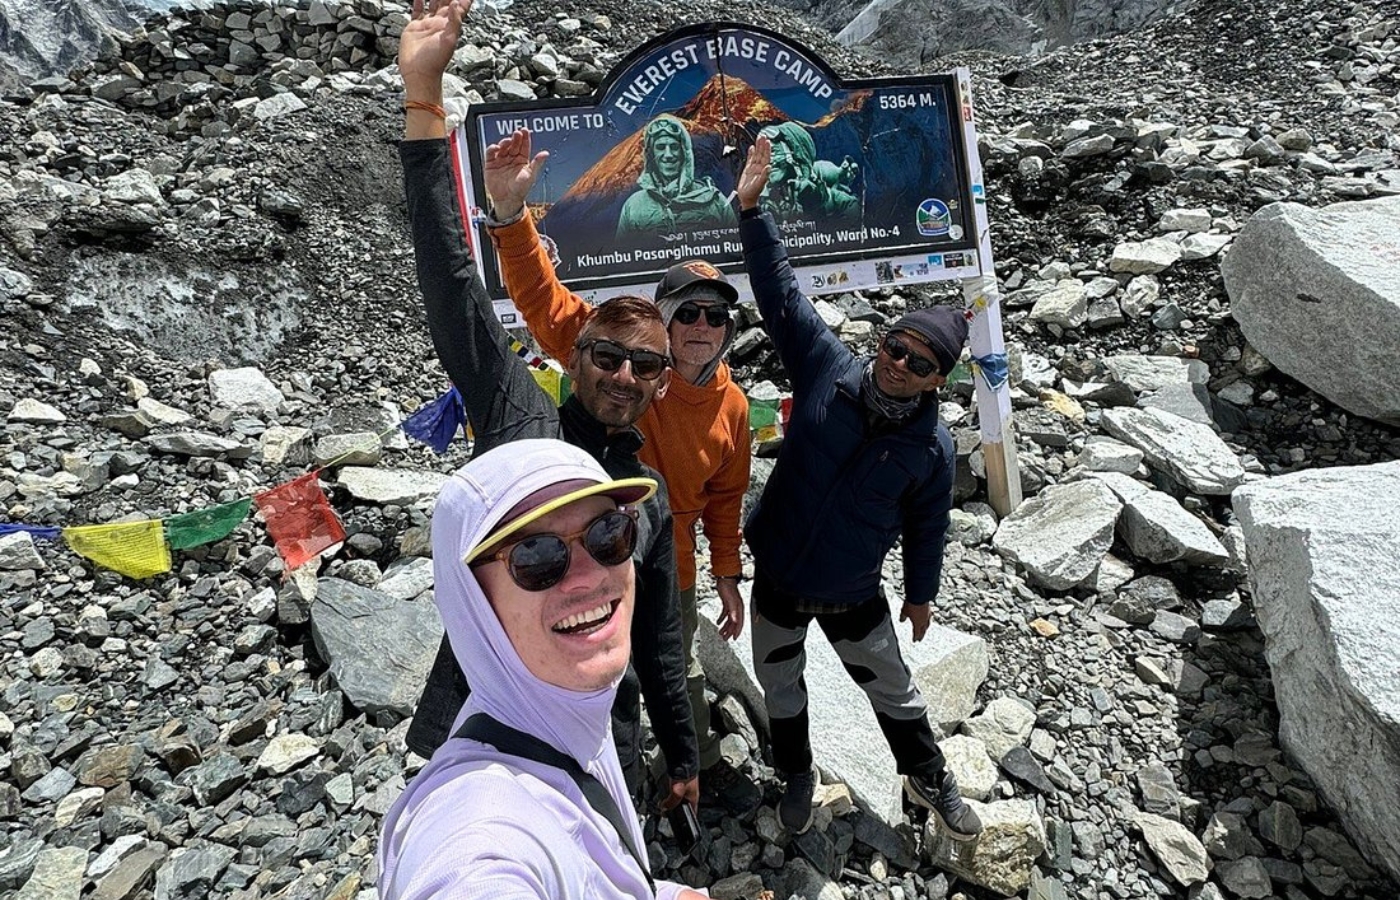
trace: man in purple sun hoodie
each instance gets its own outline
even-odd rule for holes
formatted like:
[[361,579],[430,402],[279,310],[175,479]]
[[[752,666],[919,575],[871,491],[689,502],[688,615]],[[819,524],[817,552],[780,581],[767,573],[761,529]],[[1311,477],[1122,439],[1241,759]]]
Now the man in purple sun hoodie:
[[[558,440],[535,439],[506,444],[478,456],[451,476],[439,495],[432,522],[435,599],[456,658],[474,689],[453,725],[453,732],[387,813],[380,841],[378,891],[382,900],[516,900],[520,898],[701,900],[705,895],[676,884],[652,881],[645,867],[645,844],[626,789],[609,726],[615,690],[629,660],[635,577],[631,554],[637,538],[635,506],[655,492],[657,483],[648,477],[613,480],[587,452]],[[470,731],[487,717],[543,751],[532,757],[506,751],[499,735]]]

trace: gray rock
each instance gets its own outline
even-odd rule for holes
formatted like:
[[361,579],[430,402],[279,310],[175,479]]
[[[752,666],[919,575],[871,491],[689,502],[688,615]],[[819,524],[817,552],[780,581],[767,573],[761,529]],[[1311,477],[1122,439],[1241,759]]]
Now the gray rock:
[[1149,356],[1126,354],[1104,358],[1105,369],[1118,381],[1127,384],[1135,393],[1152,392],[1173,384],[1205,384],[1209,379],[1209,368],[1199,360],[1168,356]]
[[998,762],[1013,747],[1024,745],[1035,723],[1036,717],[1035,711],[1016,699],[1003,697],[991,701],[982,713],[962,723],[961,730],[964,734],[980,740],[993,760]]
[[70,792],[76,785],[76,778],[62,767],[56,767],[49,770],[25,789],[22,794],[23,799],[32,804],[55,802]]
[[303,465],[310,460],[310,446],[313,432],[306,428],[275,425],[268,427],[259,438],[263,460],[266,465],[295,467]]
[[985,804],[967,801],[982,821],[984,830],[976,841],[959,844],[953,841],[943,832],[936,816],[931,816],[926,830],[925,845],[935,865],[971,882],[1010,897],[1030,888],[1035,861],[1047,848],[1045,828],[1033,802],[1022,800],[1011,800]]
[[1025,502],[1001,522],[993,539],[993,547],[1002,555],[1022,565],[1033,580],[1053,590],[1065,590],[1083,581],[1093,573],[1112,543],[1114,529],[1122,504],[1109,489],[1094,480],[1051,486],[1037,497]]
[[45,568],[45,563],[35,547],[31,534],[24,532],[14,532],[7,534],[0,534],[0,570],[14,571],[19,570],[39,571]]
[[163,844],[149,844],[120,859],[110,871],[99,877],[90,900],[126,900],[137,895],[138,890],[149,885],[153,876],[165,859],[167,850]]
[[149,204],[153,206],[161,206],[165,202],[152,174],[144,169],[135,168],[113,176],[107,180],[103,187],[104,197],[119,203],[134,204]]
[[1172,241],[1158,238],[1152,238],[1141,242],[1126,242],[1115,247],[1109,263],[1109,270],[1116,273],[1126,273],[1136,275],[1158,273],[1174,265],[1181,257],[1182,251],[1180,245]]
[[252,367],[217,370],[208,375],[208,384],[213,401],[218,405],[230,409],[248,408],[266,414],[275,413],[283,401],[283,393],[259,369]]
[[1245,857],[1235,861],[1222,861],[1215,866],[1215,875],[1229,892],[1245,900],[1262,900],[1273,896],[1273,888],[1271,879],[1261,860],[1256,857]]
[[1255,620],[1250,608],[1238,598],[1231,599],[1213,599],[1203,604],[1201,624],[1203,628],[1215,631],[1231,631],[1248,629],[1254,626]]
[[225,456],[231,459],[245,459],[252,455],[253,448],[236,440],[202,432],[188,431],[154,435],[144,438],[145,443],[158,451],[177,455],[197,457],[210,457]]
[[32,873],[22,889],[12,897],[16,900],[78,900],[84,882],[88,853],[84,848],[71,846],[59,848],[47,848],[37,854]]
[[198,765],[184,771],[179,777],[179,781],[190,786],[198,802],[202,805],[211,806],[225,799],[248,781],[249,774],[241,763],[230,753],[216,753]]
[[1053,289],[1041,294],[1034,304],[1030,314],[1031,320],[1043,324],[1053,324],[1064,328],[1077,329],[1085,323],[1087,314],[1087,298],[1084,283],[1076,279],[1064,279],[1057,283]]
[[1147,846],[1173,880],[1186,887],[1206,881],[1209,863],[1205,849],[1192,832],[1179,822],[1146,812],[1134,812],[1133,823],[1142,833]]
[[1303,838],[1303,831],[1296,812],[1292,806],[1282,800],[1275,800],[1259,814],[1260,833],[1262,837],[1288,853],[1292,853],[1301,845]]
[[1104,411],[1101,421],[1110,434],[1141,450],[1151,465],[1193,492],[1211,495],[1228,494],[1244,480],[1244,471],[1236,455],[1210,428],[1162,411],[1119,408]]
[[1219,427],[1216,417],[1216,404],[1206,385],[1192,383],[1188,384],[1169,384],[1144,395],[1137,404],[1143,408],[1161,410],[1199,424],[1214,428]]
[[236,856],[237,852],[234,848],[216,844],[207,844],[195,847],[185,847],[174,850],[165,864],[161,866],[156,875],[155,900],[177,900],[197,896],[208,896],[216,881]]
[[377,591],[399,600],[412,600],[433,587],[434,579],[431,559],[417,558],[403,558],[396,561],[385,570],[383,577],[376,586]]
[[1172,497],[1162,492],[1150,490],[1125,501],[1116,529],[1127,546],[1137,557],[1156,563],[1167,563],[1181,561],[1216,566],[1222,566],[1230,562],[1229,554],[1201,520],[1187,511]]
[[44,425],[55,425],[67,421],[67,417],[54,406],[32,398],[22,398],[16,402],[7,416],[7,421],[11,422]]
[[1053,795],[1056,789],[1046,776],[1043,768],[1030,749],[1017,745],[1007,750],[999,761],[1000,767],[1015,779],[1047,795]]
[[376,433],[367,432],[329,435],[317,441],[312,452],[313,462],[319,466],[339,465],[356,466],[376,466],[382,456],[382,446]]
[[1091,436],[1086,442],[1079,459],[1080,464],[1092,472],[1116,472],[1130,475],[1136,472],[1144,458],[1142,451],[1114,439],[1100,436]]
[[1400,878],[1400,809],[1390,799],[1400,795],[1400,698],[1393,689],[1394,674],[1400,667],[1396,629],[1400,619],[1400,557],[1391,551],[1400,541],[1400,513],[1393,498],[1400,497],[1400,461],[1376,465],[1305,472],[1248,485],[1236,491],[1232,504],[1246,535],[1255,613],[1264,635],[1279,710],[1281,743],[1311,777],[1368,857]]
[[1250,831],[1243,817],[1235,813],[1223,810],[1217,812],[1212,816],[1202,837],[1203,843],[1210,855],[1218,860],[1235,860],[1245,856],[1262,854],[1264,850],[1263,846]]
[[276,94],[257,103],[252,112],[254,118],[263,122],[307,109],[307,104],[295,94],[290,92],[280,93]]
[[1192,233],[1206,232],[1210,230],[1213,221],[1210,211],[1204,208],[1177,208],[1164,213],[1157,225],[1157,230],[1164,232],[1182,231]]
[[987,800],[998,779],[997,767],[988,754],[987,747],[981,740],[963,735],[955,735],[938,742],[948,767],[956,778],[961,795],[966,798],[982,801]]
[[1160,763],[1150,763],[1141,768],[1136,775],[1141,798],[1144,811],[1179,821],[1181,817],[1181,795],[1171,771]]
[[1198,624],[1189,618],[1173,612],[1163,610],[1157,612],[1149,627],[1152,632],[1174,643],[1193,644],[1200,638],[1201,630]]
[[282,734],[272,738],[257,759],[257,768],[273,775],[283,775],[317,756],[320,752],[320,742],[315,738],[302,734]]
[[[1249,219],[1221,266],[1233,313],[1248,341],[1281,370],[1353,413],[1400,426],[1400,374],[1394,364],[1396,347],[1400,345],[1400,278],[1393,263],[1400,255],[1400,196],[1361,202],[1340,203],[1318,210],[1292,203],[1269,204]],[[1328,327],[1315,327],[1323,315]]]
[[385,714],[392,720],[411,716],[441,639],[442,627],[435,605],[425,601],[402,601],[336,578],[322,578],[311,611],[312,634],[318,651],[327,662],[337,685],[351,703],[370,714]]
[[337,480],[354,498],[381,505],[411,505],[422,499],[436,496],[446,479],[446,475],[436,472],[401,469],[381,469],[352,466],[346,466],[338,471]]

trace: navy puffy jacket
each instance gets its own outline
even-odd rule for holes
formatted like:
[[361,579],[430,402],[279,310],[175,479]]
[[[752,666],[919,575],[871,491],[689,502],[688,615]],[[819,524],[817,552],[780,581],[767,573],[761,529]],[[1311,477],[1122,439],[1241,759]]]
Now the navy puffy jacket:
[[883,559],[898,539],[903,538],[906,603],[927,604],[937,594],[952,495],[955,460],[950,433],[938,420],[937,402],[926,402],[911,421],[896,429],[871,431],[858,390],[866,359],[858,358],[830,331],[799,288],[774,222],[766,215],[745,217],[740,224],[746,267],[766,332],[775,346],[792,383],[793,407],[783,446],[760,499],[747,518],[744,533],[759,569],[782,589],[824,606],[836,607],[864,602],[878,593]]

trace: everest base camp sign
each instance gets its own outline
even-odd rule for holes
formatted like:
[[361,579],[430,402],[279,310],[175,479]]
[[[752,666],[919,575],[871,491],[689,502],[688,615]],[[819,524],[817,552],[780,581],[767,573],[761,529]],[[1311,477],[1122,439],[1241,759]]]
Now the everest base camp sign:
[[579,99],[473,105],[456,137],[459,177],[483,278],[506,324],[516,324],[480,210],[487,205],[481,172],[487,147],[521,128],[530,129],[534,150],[551,154],[527,204],[564,283],[590,300],[627,292],[650,296],[662,273],[677,261],[701,257],[725,271],[746,296],[734,190],[748,152],[760,134],[773,141],[772,172],[761,203],[777,220],[802,289],[810,295],[906,283],[965,278],[980,274],[978,237],[986,232],[983,188],[975,161],[976,140],[965,69],[951,74],[844,82],[810,51],[774,32],[746,25],[712,23],[675,30],[646,44],[615,68],[593,96]]

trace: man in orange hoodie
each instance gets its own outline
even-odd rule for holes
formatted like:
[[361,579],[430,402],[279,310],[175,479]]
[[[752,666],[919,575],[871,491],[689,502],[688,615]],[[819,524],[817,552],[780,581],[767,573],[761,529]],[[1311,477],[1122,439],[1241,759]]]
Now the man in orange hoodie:
[[[741,506],[750,478],[749,405],[723,358],[737,331],[732,311],[739,294],[720,271],[702,260],[691,260],[671,267],[658,286],[655,297],[668,328],[674,374],[668,392],[654,401],[636,424],[647,440],[638,456],[662,474],[668,489],[674,519],[677,584],[686,636],[688,690],[700,747],[701,770],[718,763],[720,751],[704,696],[704,675],[695,657],[696,599],[696,529],[701,526],[710,544],[711,570],[723,609],[718,623],[720,635],[732,640],[743,630],[744,606],[738,587]],[[556,359],[569,359],[591,306],[560,283],[525,204],[549,153],[532,153],[530,132],[522,129],[487,149],[484,170],[485,187],[491,203],[488,227],[499,256],[507,290],[541,348]]]

